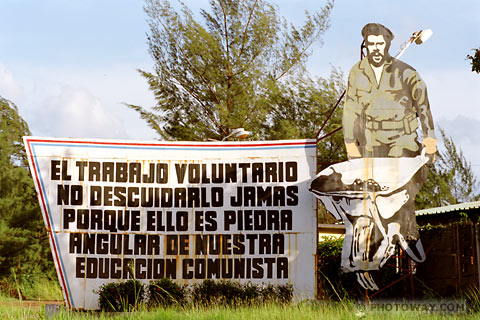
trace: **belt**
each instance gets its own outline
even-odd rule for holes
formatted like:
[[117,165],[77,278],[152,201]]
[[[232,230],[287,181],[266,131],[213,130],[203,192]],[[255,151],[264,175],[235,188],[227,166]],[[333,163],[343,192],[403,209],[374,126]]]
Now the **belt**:
[[407,135],[415,131],[419,127],[418,122],[416,115],[409,115],[398,121],[392,120],[387,120],[377,121],[372,119],[374,118],[367,117],[366,128],[372,130],[383,130],[387,131],[392,130],[400,130],[400,129],[404,130]]

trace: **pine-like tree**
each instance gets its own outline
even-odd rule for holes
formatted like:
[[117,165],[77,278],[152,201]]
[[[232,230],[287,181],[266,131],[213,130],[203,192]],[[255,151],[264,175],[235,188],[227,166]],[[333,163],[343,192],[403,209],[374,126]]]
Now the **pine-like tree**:
[[461,149],[456,146],[452,138],[447,136],[444,130],[439,129],[443,142],[444,150],[439,152],[437,160],[430,170],[428,179],[416,197],[416,208],[421,209],[455,204],[480,200],[480,186],[470,164],[466,159]]
[[[164,140],[222,140],[235,128],[242,127],[252,132],[252,139],[291,138],[313,138],[312,133],[319,117],[328,111],[325,104],[334,101],[340,90],[335,86],[337,82],[319,83],[306,77],[305,64],[313,44],[320,41],[328,26],[328,19],[333,3],[329,0],[319,13],[307,14],[305,23],[300,29],[288,24],[284,19],[279,17],[276,7],[264,0],[210,0],[210,10],[201,10],[202,23],[197,21],[187,6],[181,3],[181,13],[177,13],[168,1],[146,0],[145,8],[150,28],[148,39],[150,53],[155,63],[154,72],[140,71],[147,80],[150,88],[154,93],[157,103],[152,112],[135,105],[131,105]],[[310,89],[319,93],[314,97],[303,97]]]

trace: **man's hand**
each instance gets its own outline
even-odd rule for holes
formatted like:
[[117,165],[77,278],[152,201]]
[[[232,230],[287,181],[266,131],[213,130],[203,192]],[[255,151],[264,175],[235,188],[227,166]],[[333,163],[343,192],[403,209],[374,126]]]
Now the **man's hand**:
[[437,141],[438,140],[430,137],[426,137],[422,142],[422,143],[425,147],[425,151],[426,155],[429,159],[429,162],[428,162],[431,166],[436,160],[436,155],[437,149],[436,147]]
[[433,154],[437,152],[436,143],[437,145],[437,139],[431,138],[432,137],[427,137],[423,139],[422,143],[426,148],[426,154]]
[[346,147],[347,155],[349,159],[354,158],[360,158],[361,156],[361,155],[357,146],[355,143],[346,143],[345,145]]

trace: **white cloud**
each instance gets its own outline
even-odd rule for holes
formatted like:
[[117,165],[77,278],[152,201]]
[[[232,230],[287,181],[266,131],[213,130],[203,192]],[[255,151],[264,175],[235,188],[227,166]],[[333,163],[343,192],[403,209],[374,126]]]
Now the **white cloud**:
[[[476,119],[472,117],[468,117],[463,115],[458,115],[452,119],[442,118],[437,122],[437,126],[443,129],[447,137],[451,137],[457,147],[461,149],[465,157],[472,167],[476,175],[480,179],[480,119]],[[439,134],[437,138],[441,138]]]
[[425,80],[427,84],[432,114],[434,118],[436,126],[443,128],[447,136],[452,138],[457,147],[461,149],[465,157],[470,162],[476,176],[480,178],[480,77],[469,70],[468,65],[464,70],[442,69],[432,72],[423,72],[422,76]]
[[[454,137],[455,141],[459,143],[480,144],[480,129],[480,119],[476,119],[472,117],[468,117],[464,115],[457,115],[454,119],[449,119],[443,118],[438,121],[438,125],[443,129],[448,136]],[[478,149],[480,150],[480,146]]]
[[13,73],[4,66],[5,65],[0,64],[0,96],[7,99],[13,101],[11,102],[17,103],[21,102],[23,97],[23,89],[17,82],[14,77]]
[[447,119],[451,120],[456,118],[460,115],[464,115],[472,118],[480,119],[480,77],[469,70],[468,66],[463,70],[440,69],[433,72],[420,72],[427,85],[432,114],[435,119]]
[[[15,68],[10,72],[0,70],[0,95],[11,100],[18,106],[20,114],[28,124],[33,135],[38,136],[71,137],[119,139],[153,140],[158,138],[154,131],[148,127],[147,123],[141,119],[138,113],[128,108],[122,103],[130,103],[143,106],[148,108],[154,105],[153,95],[148,89],[146,82],[133,67],[122,65],[110,65],[103,68],[84,68],[74,67],[58,69],[49,69],[40,65],[22,65]],[[2,88],[10,88],[8,91]],[[7,95],[7,91],[13,93]]]
[[114,138],[125,137],[125,132],[123,124],[115,115],[105,110],[100,101],[86,90],[64,88],[59,95],[46,99],[41,118],[45,126],[49,126],[47,130],[49,135],[61,137],[105,138]]
[[[149,108],[155,104],[152,93],[148,89],[148,85],[134,67],[114,64],[103,68],[97,68],[93,69],[85,68],[82,70],[75,68],[64,70],[56,70],[53,77],[56,81],[53,90],[50,90],[52,96],[60,95],[64,86],[87,92],[92,96],[97,97],[104,112],[114,118],[120,123],[121,128],[121,132],[113,137],[119,139],[128,139],[151,140],[159,138],[156,134],[139,115],[136,111],[128,108],[124,103],[129,103]],[[94,137],[103,138],[112,138],[111,132],[98,132]],[[105,131],[111,131],[109,127],[104,127]],[[149,70],[149,66],[144,69]],[[43,109],[42,113],[47,112]]]

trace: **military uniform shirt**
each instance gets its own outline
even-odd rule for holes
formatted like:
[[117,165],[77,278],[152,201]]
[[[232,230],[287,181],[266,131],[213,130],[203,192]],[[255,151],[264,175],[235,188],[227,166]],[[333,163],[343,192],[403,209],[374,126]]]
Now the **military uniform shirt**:
[[434,128],[427,95],[427,90],[425,84],[418,74],[415,69],[399,60],[392,58],[385,62],[379,84],[366,56],[352,68],[350,72],[343,114],[343,127],[345,143],[356,143],[363,157],[394,157],[411,156],[420,152],[420,145],[417,139],[418,117],[424,137],[435,138]]

